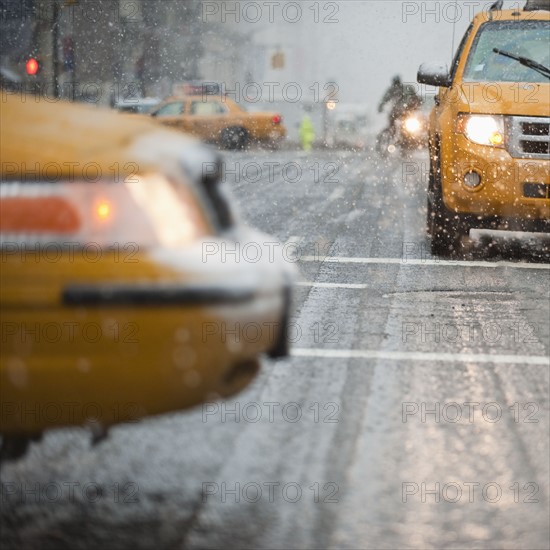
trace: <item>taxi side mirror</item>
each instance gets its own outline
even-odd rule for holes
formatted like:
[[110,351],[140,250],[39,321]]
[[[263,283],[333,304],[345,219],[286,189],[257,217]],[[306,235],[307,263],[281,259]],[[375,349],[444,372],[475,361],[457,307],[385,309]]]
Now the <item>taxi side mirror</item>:
[[417,75],[417,80],[419,83],[433,86],[447,87],[451,86],[451,78],[447,66],[430,64],[431,63],[424,63],[419,67]]

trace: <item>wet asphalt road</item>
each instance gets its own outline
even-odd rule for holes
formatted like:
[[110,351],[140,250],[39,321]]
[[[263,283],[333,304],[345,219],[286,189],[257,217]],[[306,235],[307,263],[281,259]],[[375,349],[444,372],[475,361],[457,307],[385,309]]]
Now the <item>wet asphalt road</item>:
[[549,373],[550,279],[548,241],[526,237],[492,241],[486,235],[470,242],[464,261],[442,262],[430,256],[424,231],[426,160],[423,154],[382,162],[368,155],[347,152],[313,153],[252,151],[226,155],[227,181],[246,221],[286,242],[287,259],[300,268],[292,327],[293,355],[286,360],[264,361],[261,374],[248,390],[229,401],[113,429],[108,439],[92,448],[85,430],[54,430],[23,459],[2,466],[2,548],[378,548],[549,549]]

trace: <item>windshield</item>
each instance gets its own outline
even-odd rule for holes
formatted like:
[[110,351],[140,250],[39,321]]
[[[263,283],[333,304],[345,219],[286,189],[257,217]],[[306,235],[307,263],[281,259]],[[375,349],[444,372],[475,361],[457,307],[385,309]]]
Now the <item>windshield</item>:
[[494,53],[493,48],[500,49],[508,53],[527,58],[548,67],[550,63],[550,24],[545,21],[512,21],[487,23],[478,34],[472,47],[464,74],[464,81],[482,82],[487,81],[518,82],[549,82],[545,76],[513,59]]

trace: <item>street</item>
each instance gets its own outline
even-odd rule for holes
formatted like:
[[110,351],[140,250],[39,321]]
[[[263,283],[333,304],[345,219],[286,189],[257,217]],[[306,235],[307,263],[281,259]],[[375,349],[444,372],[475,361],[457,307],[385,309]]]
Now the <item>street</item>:
[[[299,270],[290,329],[291,357],[275,361],[264,358],[260,375],[248,389],[230,400],[209,402],[193,410],[114,427],[107,438],[93,446],[85,429],[51,430],[23,459],[2,465],[2,548],[305,548],[477,548],[549,549],[549,461],[550,247],[548,236],[509,235],[493,242],[487,234],[475,234],[464,258],[432,258],[425,232],[427,169],[427,152],[382,160],[370,152],[315,151],[308,155],[294,151],[251,151],[224,153],[226,181],[243,219],[250,225],[275,236],[282,244],[276,250]],[[265,242],[256,250],[237,250],[245,263],[266,252]]]

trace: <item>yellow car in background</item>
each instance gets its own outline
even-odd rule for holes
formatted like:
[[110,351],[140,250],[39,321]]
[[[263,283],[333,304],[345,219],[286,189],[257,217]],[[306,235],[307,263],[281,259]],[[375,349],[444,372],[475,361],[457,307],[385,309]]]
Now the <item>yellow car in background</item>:
[[142,119],[75,104],[49,103],[38,98],[10,96],[1,104],[0,269],[1,343],[0,370],[0,431],[3,451],[17,455],[31,438],[54,426],[87,425],[99,431],[113,424],[188,407],[242,390],[256,375],[259,355],[286,356],[290,268],[274,255],[260,249],[264,242],[273,245],[273,238],[245,228],[234,219],[220,180],[220,162],[215,152],[192,139]]
[[462,238],[473,228],[550,232],[550,6],[549,1],[528,1],[524,10],[491,10],[475,16],[458,49],[450,72],[444,67],[425,64],[420,67],[417,79],[421,83],[440,87],[430,122],[430,172],[427,225],[433,253],[443,255],[460,251]]
[[152,111],[151,115],[164,125],[184,131],[210,143],[216,143],[227,149],[243,150],[251,143],[258,143],[270,146],[276,146],[282,142],[286,136],[286,129],[279,114],[274,112],[247,112],[233,100],[222,94],[199,93],[166,99],[160,106]]

